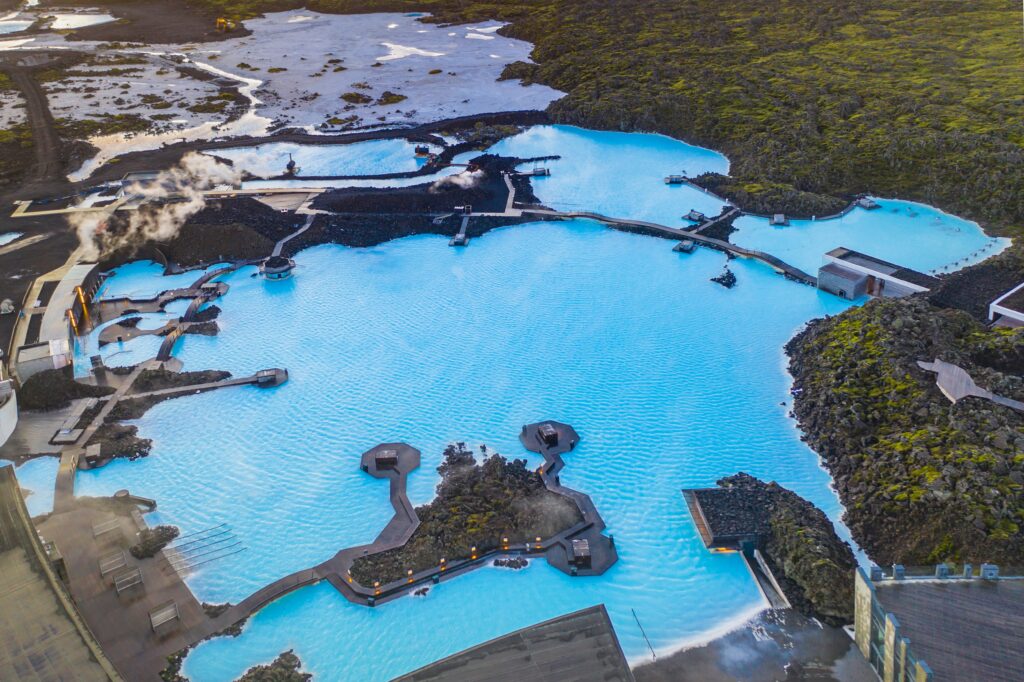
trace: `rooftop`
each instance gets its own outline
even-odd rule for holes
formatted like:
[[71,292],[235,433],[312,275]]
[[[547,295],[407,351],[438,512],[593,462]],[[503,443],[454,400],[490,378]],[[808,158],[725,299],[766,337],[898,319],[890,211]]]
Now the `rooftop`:
[[1015,287],[1015,290],[1012,290],[999,299],[997,299],[998,305],[1020,313],[1024,313],[1024,287]]
[[562,616],[507,634],[438,661],[393,681],[398,682],[475,682],[481,680],[492,682],[518,682],[525,679],[534,682],[591,682],[598,679],[607,682],[633,682],[633,678],[604,606],[599,605]]
[[891,263],[845,247],[839,247],[830,251],[826,255],[835,259],[872,270],[884,276],[910,283],[916,285],[929,288],[936,286],[939,282],[937,278],[915,270]]
[[863,279],[865,275],[842,267],[834,263],[828,263],[820,268],[820,272],[828,273],[847,280],[853,282]]
[[877,598],[885,610],[893,613],[899,622],[902,635],[910,639],[912,650],[917,658],[926,662],[938,680],[985,680],[989,682],[1024,680],[1024,583],[1024,579],[976,580],[923,581],[917,580],[875,582]]
[[700,508],[700,512],[707,523],[713,539],[719,539],[737,536],[760,536],[771,530],[768,520],[765,501],[745,489],[734,487],[702,487],[690,491]]
[[120,678],[107,663],[97,661],[98,649],[52,570],[27,513],[12,466],[0,467],[0,679],[33,681],[60,680],[102,681]]

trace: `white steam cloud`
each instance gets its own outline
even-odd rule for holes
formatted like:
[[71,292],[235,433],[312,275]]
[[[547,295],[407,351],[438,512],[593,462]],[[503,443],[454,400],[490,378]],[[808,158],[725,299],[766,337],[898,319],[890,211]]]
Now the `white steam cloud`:
[[429,191],[434,192],[442,190],[447,187],[453,186],[463,189],[471,189],[477,186],[483,178],[485,174],[483,170],[476,170],[443,177],[432,184]]
[[133,184],[125,189],[125,193],[141,203],[138,209],[130,213],[126,228],[118,227],[116,233],[107,229],[111,212],[86,212],[69,214],[69,222],[76,231],[86,259],[94,259],[123,247],[142,244],[148,241],[164,242],[174,238],[188,219],[200,211],[206,203],[202,192],[221,185],[237,185],[241,180],[241,173],[233,167],[201,154],[190,152],[183,157],[177,166],[161,172],[151,181]]

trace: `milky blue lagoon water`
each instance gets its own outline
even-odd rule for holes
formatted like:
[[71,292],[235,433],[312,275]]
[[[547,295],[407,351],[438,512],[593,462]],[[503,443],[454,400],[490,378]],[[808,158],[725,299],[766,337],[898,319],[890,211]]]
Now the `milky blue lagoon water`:
[[[789,418],[789,381],[782,346],[807,320],[842,311],[849,303],[783,278],[757,262],[732,261],[739,283],[731,291],[709,281],[727,262],[723,254],[701,248],[691,255],[674,254],[670,241],[612,231],[589,221],[528,224],[494,231],[457,250],[439,236],[414,236],[364,250],[322,245],[299,253],[294,279],[265,282],[247,267],[222,279],[228,283],[218,337],[184,337],[176,353],[188,369],[221,368],[242,376],[264,367],[287,366],[291,380],[279,389],[236,388],[163,402],[136,423],[155,444],[149,458],[78,473],[78,494],[109,494],[123,486],[160,502],[149,523],[171,522],[187,533],[228,521],[248,549],[197,571],[188,580],[199,600],[237,602],[269,581],[329,558],[340,548],[371,541],[391,516],[386,484],[359,471],[359,455],[380,441],[403,440],[421,449],[424,463],[408,480],[414,504],[431,500],[443,447],[456,439],[540,464],[540,458],[524,451],[516,438],[522,424],[550,417],[573,424],[583,437],[561,477],[565,484],[591,494],[616,541],[621,560],[601,578],[571,578],[536,560],[523,572],[488,567],[435,587],[424,597],[407,597],[374,609],[350,604],[326,583],[294,592],[254,615],[240,637],[202,643],[186,660],[185,671],[193,680],[228,680],[292,647],[312,673],[325,680],[384,680],[503,633],[594,604],[606,604],[628,658],[640,662],[650,655],[631,610],[636,613],[654,647],[663,651],[736,621],[763,603],[739,556],[707,553],[691,522],[679,489],[707,485],[739,470],[780,482],[821,507],[836,522],[842,513],[825,473]],[[665,138],[544,126],[499,143],[494,151],[524,157],[558,152],[551,177],[538,179],[535,191],[550,206],[587,209],[678,225],[689,208],[717,213],[718,203],[693,188],[664,186],[664,174],[728,169],[724,157]],[[987,242],[975,224],[944,215],[952,230],[901,218],[887,201],[885,210],[850,214],[860,228],[837,231],[846,245],[926,270],[962,258]],[[775,252],[769,238],[778,237],[780,255],[813,270],[832,237],[816,237],[821,223],[775,232],[744,226],[734,241]],[[107,285],[110,291],[166,288],[153,265],[133,264],[120,269]],[[799,229],[816,236],[804,242],[790,237]],[[902,250],[905,239],[917,244],[912,254]]]
[[414,171],[426,162],[415,156],[415,144],[403,139],[388,140],[376,140],[344,145],[309,145],[290,143],[269,143],[253,147],[244,147],[219,150],[211,153],[216,156],[231,160],[236,168],[261,176],[281,175],[285,172],[290,153],[299,168],[299,174],[307,176],[328,175],[372,175]]

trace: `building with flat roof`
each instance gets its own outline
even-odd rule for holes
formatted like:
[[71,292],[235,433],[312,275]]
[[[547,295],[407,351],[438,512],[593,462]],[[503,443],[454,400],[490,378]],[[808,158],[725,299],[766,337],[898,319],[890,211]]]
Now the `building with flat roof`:
[[1021,283],[1000,296],[989,305],[989,320],[1000,326],[1024,326],[1024,283]]
[[818,273],[818,287],[841,297],[853,300],[865,294],[876,297],[900,297],[928,291],[937,285],[939,280],[935,277],[876,258],[872,256],[843,247],[839,247],[825,254],[823,264]]
[[604,606],[599,605],[568,614],[507,634],[440,660],[394,680],[393,682],[517,682],[528,680],[532,682],[633,682],[633,677]]
[[66,590],[58,574],[62,563],[54,546],[42,542],[30,519],[12,466],[0,467],[0,680],[73,680],[85,682],[118,681],[122,679],[101,650]]
[[970,565],[956,575],[942,564],[926,575],[910,577],[911,570],[896,565],[888,577],[875,567],[870,576],[862,569],[857,570],[855,581],[855,638],[857,645],[883,682],[930,682],[972,680],[991,682],[1018,682],[1024,679],[1024,577],[999,577],[997,566],[983,563],[981,574],[990,578],[976,577]]

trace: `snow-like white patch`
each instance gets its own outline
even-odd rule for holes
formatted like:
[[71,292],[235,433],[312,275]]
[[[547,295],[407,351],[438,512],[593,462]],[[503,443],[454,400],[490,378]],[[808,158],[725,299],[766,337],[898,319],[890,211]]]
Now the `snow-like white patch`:
[[15,90],[9,90],[7,91],[0,91],[0,129],[5,129],[23,122],[27,119],[23,100],[19,92]]
[[380,44],[389,49],[389,54],[377,58],[377,60],[382,62],[400,59],[411,56],[437,57],[444,56],[444,52],[434,52],[419,48],[407,46],[386,42]]
[[495,36],[473,32],[465,34],[465,38],[469,39],[484,40],[493,40]]
[[387,28],[389,29],[393,29],[398,28],[399,25],[395,23],[390,23],[392,24],[388,24]]
[[28,43],[34,42],[36,38],[23,38],[19,39],[0,41],[0,51],[18,48]]
[[51,15],[54,19],[49,27],[55,30],[64,30],[80,28],[110,22],[114,20],[114,16],[107,14],[81,13],[56,13]]
[[[492,52],[497,45],[481,38],[465,40],[467,33],[490,35],[504,24],[495,21],[454,30],[401,14],[332,15],[300,10],[273,13],[245,22],[252,35],[226,38],[213,49],[199,44],[159,44],[111,50],[95,41],[67,40],[57,33],[0,42],[0,49],[70,49],[109,55],[147,56],[146,72],[81,78],[79,83],[46,86],[64,92],[47,92],[56,115],[78,119],[99,114],[136,113],[145,117],[161,114],[160,133],[130,136],[105,136],[91,141],[101,153],[72,177],[80,180],[106,160],[120,153],[156,148],[164,143],[265,133],[271,122],[321,133],[373,126],[408,126],[436,120],[496,111],[542,109],[565,93],[536,84],[525,87],[515,80],[498,81],[506,62],[530,61],[531,43],[504,39],[500,56]],[[188,112],[187,108],[216,93],[221,85],[184,76],[173,67],[182,60],[221,78],[241,83],[240,92],[251,101],[251,109],[239,120],[227,124],[223,113]],[[145,94],[156,95],[173,105],[159,110],[140,100]],[[367,104],[351,104],[339,95],[357,91],[371,98]],[[386,90],[407,98],[391,105],[377,103]],[[202,63],[217,54],[216,62]]]

